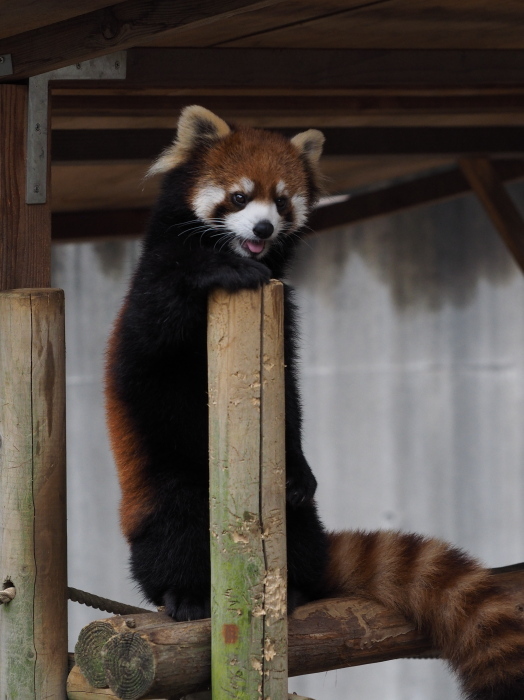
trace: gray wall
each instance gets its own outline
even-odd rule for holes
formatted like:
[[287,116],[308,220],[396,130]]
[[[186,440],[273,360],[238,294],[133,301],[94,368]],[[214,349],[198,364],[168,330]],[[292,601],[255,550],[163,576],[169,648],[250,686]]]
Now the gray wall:
[[[306,453],[318,477],[320,510],[329,528],[401,528],[443,537],[471,551],[492,567],[524,560],[524,443],[521,419],[524,407],[524,281],[473,196],[310,238],[301,249],[293,274],[302,316],[302,386],[305,414]],[[117,529],[118,490],[104,432],[101,381],[104,343],[138,253],[137,242],[56,246],[54,253],[54,284],[66,290],[68,359],[69,584],[127,602],[140,603],[127,574],[127,551]],[[459,700],[455,684],[440,661],[398,661],[291,680],[291,689],[319,700]],[[70,604],[71,649],[82,624],[101,615]],[[511,191],[520,205],[524,204],[524,186],[514,186]]]

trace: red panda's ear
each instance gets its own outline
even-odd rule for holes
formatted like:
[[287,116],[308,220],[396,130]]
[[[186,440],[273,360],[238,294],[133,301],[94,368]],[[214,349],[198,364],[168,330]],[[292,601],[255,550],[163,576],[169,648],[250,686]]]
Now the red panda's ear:
[[309,163],[315,168],[320,158],[325,138],[323,134],[318,130],[314,129],[310,129],[296,135],[291,139],[291,143],[295,146],[300,153],[305,156]]
[[153,164],[148,171],[147,176],[168,171],[186,161],[195,147],[202,145],[208,145],[230,134],[230,128],[227,123],[207,109],[196,104],[183,109],[179,119],[176,137],[174,141],[160,156]]

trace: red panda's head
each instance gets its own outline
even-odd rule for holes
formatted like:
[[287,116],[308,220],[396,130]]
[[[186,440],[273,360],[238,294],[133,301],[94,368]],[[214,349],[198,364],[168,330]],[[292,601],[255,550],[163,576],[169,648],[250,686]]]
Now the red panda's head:
[[303,226],[319,191],[317,164],[321,154],[324,138],[321,132],[313,129],[300,133],[290,140],[280,134],[264,130],[243,127],[232,129],[228,124],[208,110],[199,106],[189,106],[182,111],[175,141],[151,167],[149,174],[167,172],[191,160],[196,160],[195,176],[187,194],[187,202],[198,220],[211,229],[227,237],[232,250],[242,256],[261,258],[280,237],[294,233]]

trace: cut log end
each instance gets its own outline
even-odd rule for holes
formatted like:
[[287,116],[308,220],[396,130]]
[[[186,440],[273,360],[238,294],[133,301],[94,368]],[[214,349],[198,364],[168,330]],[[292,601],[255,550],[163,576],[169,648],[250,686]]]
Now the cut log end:
[[75,649],[75,660],[82,673],[91,686],[95,688],[107,688],[106,676],[101,653],[104,646],[115,633],[114,629],[109,623],[102,621],[95,621],[81,630]]
[[125,633],[113,637],[107,642],[102,654],[107,682],[112,691],[123,700],[138,700],[150,689],[155,677],[155,661],[149,645],[138,633]]

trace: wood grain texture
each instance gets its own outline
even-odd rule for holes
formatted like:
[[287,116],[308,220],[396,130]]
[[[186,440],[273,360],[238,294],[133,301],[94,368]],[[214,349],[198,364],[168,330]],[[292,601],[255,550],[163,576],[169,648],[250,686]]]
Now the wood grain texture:
[[[51,212],[49,198],[47,203],[29,205],[25,203],[26,170],[25,165],[26,143],[27,101],[28,90],[26,86],[18,85],[0,85],[0,123],[2,127],[0,133],[0,290],[18,288],[45,287],[50,285]],[[48,187],[50,177],[48,172]]]
[[[106,689],[107,685],[103,663],[102,649],[112,636],[121,632],[140,631],[151,626],[158,626],[162,616],[157,613],[150,614],[141,614],[137,617],[133,615],[117,616],[102,620],[97,620],[85,626],[81,631],[75,646],[75,662],[85,678],[92,687]],[[165,621],[170,620],[165,615]]]
[[506,190],[494,166],[489,159],[485,158],[460,159],[460,166],[471,187],[476,194],[494,225],[520,268],[524,273],[524,219]]
[[2,606],[0,626],[2,637],[0,648],[0,696],[10,698],[62,700],[65,696],[65,684],[67,673],[67,594],[65,457],[65,374],[64,303],[62,290],[32,289],[0,293],[0,366],[2,399],[0,403],[1,468],[0,473],[1,525],[0,578],[11,581],[17,590],[16,598],[7,606]]
[[523,45],[521,28],[522,22],[522,6],[519,0],[507,0],[494,4],[488,0],[466,0],[458,4],[450,0],[418,0],[415,11],[409,0],[352,0],[345,2],[338,0],[328,0],[320,3],[291,0],[271,8],[248,12],[228,22],[217,22],[212,31],[206,28],[198,31],[189,28],[172,37],[169,33],[153,40],[154,45],[201,46],[230,45],[263,46],[279,46],[375,48],[482,48],[510,48]]
[[[360,598],[342,598],[314,602],[298,608],[289,619],[289,675],[294,676],[404,657],[435,655],[427,639],[402,617],[387,610],[377,603]],[[154,678],[140,688],[141,695],[130,696],[131,700],[169,696],[175,698],[208,689],[210,685],[211,663],[211,619],[177,623],[160,613],[133,615],[137,630],[114,635],[106,645],[104,665],[126,664],[131,668],[147,668]],[[494,571],[497,584],[513,598],[516,605],[521,605],[524,597],[524,571]],[[122,617],[97,622],[113,624],[115,629],[122,628]],[[154,616],[158,619],[158,624],[154,625]]]
[[11,36],[67,19],[114,4],[114,0],[85,0],[80,4],[75,0],[47,0],[43,2],[36,3],[31,0],[19,0],[15,3],[5,0],[0,0],[0,15],[2,20],[0,24],[0,38]]
[[[494,153],[512,156],[524,152],[524,126],[511,127],[459,127],[455,128],[423,127],[343,128],[331,127],[322,129],[325,137],[324,154],[328,156],[442,154],[477,154]],[[150,129],[128,130],[116,130],[54,131],[53,159],[58,162],[106,161],[110,162],[141,159],[152,160],[172,143],[174,130]],[[296,134],[296,130],[283,128],[279,131],[290,137]]]
[[218,114],[227,121],[262,128],[280,127],[297,128],[308,128],[376,126],[518,126],[524,122],[524,88],[479,89],[468,94],[445,93],[437,94],[424,94],[425,90],[407,89],[394,91],[378,90],[354,91],[354,94],[334,95],[327,89],[322,94],[306,95],[297,93],[284,95],[274,89],[269,101],[266,89],[257,94],[246,88],[243,94],[213,94],[209,91],[173,88],[158,95],[151,89],[147,93],[112,91],[109,87],[92,95],[78,89],[57,88],[53,91],[52,120],[54,130],[89,129],[173,129],[181,109],[190,103],[199,104]]
[[238,39],[226,42],[228,46],[273,47],[317,47],[401,49],[409,48],[432,49],[508,49],[524,47],[524,37],[522,26],[524,9],[519,0],[505,0],[496,4],[487,0],[462,0],[459,4],[452,0],[423,0],[417,3],[415,12],[412,0],[367,0],[354,7],[316,19],[292,22],[286,26],[269,31],[259,31],[256,22],[242,29]]
[[256,3],[245,0],[227,0],[222,2],[218,11],[216,3],[211,0],[186,0],[174,3],[169,0],[158,0],[154,3],[143,0],[127,0],[111,6],[0,40],[0,54],[11,53],[13,62],[13,75],[9,76],[9,80],[25,78],[137,45],[150,37],[176,27],[191,24],[201,26],[219,17],[227,19],[238,11],[250,6],[263,7],[272,4],[277,0],[260,0]]
[[83,675],[79,667],[75,665],[71,670],[67,679],[67,696],[68,700],[118,700],[117,696],[109,689],[96,688],[90,685]]
[[126,88],[164,88],[219,89],[232,88],[335,89],[351,89],[369,87],[396,88],[448,87],[462,88],[502,86],[523,86],[524,62],[524,47],[510,51],[484,50],[480,51],[419,49],[410,51],[409,44],[403,44],[403,50],[344,49],[326,48],[320,51],[313,41],[303,48],[251,48],[190,49],[135,48],[128,52]]
[[287,692],[286,634],[287,584],[285,541],[285,488],[283,416],[283,317],[281,284],[275,281],[262,290],[226,294],[222,289],[214,291],[209,299],[208,340],[210,466],[210,513],[212,592],[212,677],[213,699],[281,697]]

